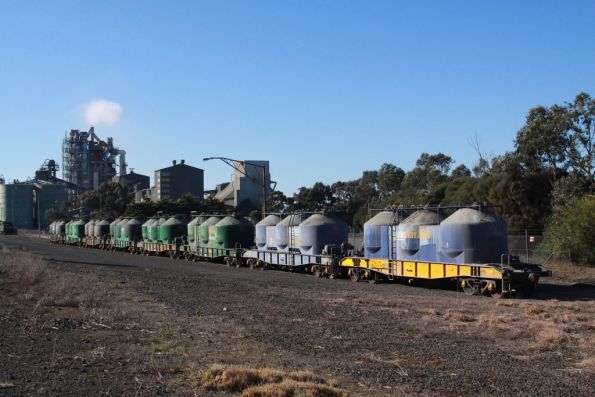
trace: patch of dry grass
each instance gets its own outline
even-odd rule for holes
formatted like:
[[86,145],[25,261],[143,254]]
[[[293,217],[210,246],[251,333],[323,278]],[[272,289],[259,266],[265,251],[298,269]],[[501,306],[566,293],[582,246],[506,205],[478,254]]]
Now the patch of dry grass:
[[242,396],[249,397],[290,397],[294,396],[329,397],[342,397],[349,396],[347,392],[330,384],[321,377],[308,371],[297,371],[289,372],[268,368],[252,368],[241,366],[211,365],[198,381],[199,385],[208,390],[242,391]]
[[553,278],[545,278],[540,282],[548,283],[552,282],[569,284],[580,283],[586,283],[595,284],[595,266],[579,266],[564,262],[551,262],[544,266],[553,272],[554,276]]
[[32,302],[38,307],[71,307],[81,309],[84,320],[104,326],[111,326],[124,324],[128,327],[142,322],[142,318],[132,303],[127,305],[123,300],[115,298],[112,289],[104,285],[94,276],[69,273],[52,269],[43,258],[24,251],[12,251],[2,247],[0,251],[0,274],[4,282],[15,292],[15,296],[26,301]]
[[555,354],[575,357],[575,368],[585,372],[595,373],[594,359],[595,353],[595,306],[592,301],[564,301],[552,300],[544,301],[522,300],[491,300],[487,299],[470,303],[466,301],[459,306],[445,299],[430,302],[416,310],[421,321],[416,322],[410,321],[409,325],[415,327],[421,335],[437,337],[446,333],[485,339],[517,358],[530,359]]
[[262,385],[249,387],[242,392],[241,397],[339,397],[348,396],[347,392],[328,385],[294,381],[290,380],[284,380],[279,383]]
[[0,251],[0,273],[4,279],[13,281],[20,286],[28,288],[34,286],[47,280],[48,274],[46,263],[42,258],[23,251],[11,251],[3,247]]

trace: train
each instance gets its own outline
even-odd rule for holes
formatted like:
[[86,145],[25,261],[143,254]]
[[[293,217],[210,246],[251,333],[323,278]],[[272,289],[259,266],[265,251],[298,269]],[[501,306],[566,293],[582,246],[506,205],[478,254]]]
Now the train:
[[285,214],[265,214],[262,220],[255,224],[245,218],[235,215],[217,214],[165,215],[160,213],[146,220],[124,217],[113,220],[93,220],[86,222],[79,220],[53,222],[49,227],[49,238],[53,243],[118,251],[126,251],[132,254],[168,256],[173,259],[217,262],[232,266],[265,270],[272,268],[310,273],[316,277],[349,278],[354,281],[383,282],[400,282],[430,286],[450,285],[467,294],[508,297],[529,296],[534,292],[540,278],[552,276],[552,272],[537,264],[526,263],[508,253],[507,230],[505,222],[489,206],[477,204],[452,206],[399,207],[379,210],[364,224],[362,247],[353,247],[348,242],[349,227],[343,220],[330,214],[301,212]]

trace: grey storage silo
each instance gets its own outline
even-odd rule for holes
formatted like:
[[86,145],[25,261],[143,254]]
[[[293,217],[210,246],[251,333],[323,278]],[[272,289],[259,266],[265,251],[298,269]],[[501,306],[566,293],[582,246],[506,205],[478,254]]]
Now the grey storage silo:
[[91,220],[85,224],[85,235],[88,237],[95,237],[94,232],[94,226],[96,222],[97,221],[93,219]]
[[195,228],[195,238],[198,238],[198,246],[204,248],[208,247],[210,237],[209,236],[209,227],[218,223],[222,218],[219,216],[211,216],[202,223]]
[[275,228],[275,246],[278,251],[284,252],[288,252],[292,249],[299,249],[299,225],[305,218],[305,214],[291,214],[286,217],[277,224]]
[[338,246],[348,241],[348,225],[340,219],[320,214],[314,214],[304,221],[299,226],[299,248],[301,253],[305,255],[318,255],[322,254],[325,245],[334,245]]
[[54,229],[56,235],[65,235],[66,233],[66,222],[62,220],[61,220],[57,222]]
[[440,224],[440,249],[444,256],[446,261],[450,263],[501,263],[501,255],[508,253],[507,230],[505,223],[495,215],[479,208],[463,208],[458,210]]
[[94,229],[93,236],[99,238],[103,238],[109,235],[110,229],[110,223],[106,220],[99,220],[101,221],[97,221],[94,225]]
[[201,214],[202,215],[195,216],[187,225],[187,231],[186,233],[188,244],[193,245],[197,244],[197,242],[196,227],[205,221],[208,217],[207,215]]
[[255,237],[254,241],[256,246],[258,250],[264,250],[269,249],[269,237],[272,238],[271,246],[274,246],[274,233],[276,229],[275,227],[281,220],[279,216],[271,214],[266,217],[260,221],[255,225]]
[[396,259],[396,246],[397,226],[399,222],[399,214],[393,211],[381,211],[364,224],[363,231],[364,256],[368,258],[387,259]]
[[444,218],[443,212],[439,209],[428,209],[424,208],[416,211],[401,222],[397,228],[397,259],[408,261],[439,261],[440,259],[438,244],[439,244],[439,224]]
[[34,186],[30,184],[22,184],[0,184],[0,221],[7,221],[12,223],[15,228],[33,229],[33,194]]

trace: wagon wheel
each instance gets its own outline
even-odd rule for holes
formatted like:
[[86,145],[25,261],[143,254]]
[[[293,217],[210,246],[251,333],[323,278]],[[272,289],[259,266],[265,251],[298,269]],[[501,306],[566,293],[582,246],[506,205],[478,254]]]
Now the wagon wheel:
[[186,253],[185,251],[183,255],[185,260],[186,261],[190,261],[191,257],[191,254],[190,253],[186,251]]
[[169,255],[170,259],[176,259],[177,257],[177,252],[175,251],[169,251]]
[[313,266],[312,269],[313,276],[318,278],[322,277],[322,269],[318,266]]
[[227,257],[226,257],[224,261],[226,266],[231,266],[231,258]]
[[371,275],[373,276],[367,281],[371,284],[377,284],[382,282],[383,280],[383,276],[375,272]]
[[350,278],[353,282],[357,282],[361,280],[361,272],[357,269],[351,269],[351,271],[349,273]]
[[248,259],[247,262],[248,267],[253,270],[257,268],[256,265],[256,260],[254,259]]
[[242,262],[241,258],[233,258],[232,261],[233,265],[237,268],[243,267],[242,266]]
[[473,280],[465,279],[464,279],[459,282],[459,286],[464,293],[470,295],[476,295],[478,294],[477,283]]

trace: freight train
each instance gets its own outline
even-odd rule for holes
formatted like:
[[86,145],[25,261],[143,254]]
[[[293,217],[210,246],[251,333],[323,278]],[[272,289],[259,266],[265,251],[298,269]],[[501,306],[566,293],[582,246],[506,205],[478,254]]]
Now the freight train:
[[55,243],[112,250],[120,250],[141,255],[158,255],[195,261],[208,261],[225,263],[229,266],[247,266],[255,269],[278,268],[286,270],[309,272],[318,277],[340,278],[347,277],[355,281],[366,280],[372,283],[382,281],[403,281],[411,284],[434,285],[450,284],[465,292],[476,295],[509,296],[529,295],[534,291],[540,277],[551,276],[551,272],[539,265],[524,263],[508,253],[506,224],[486,206],[476,204],[456,207],[434,206],[389,209],[381,210],[364,225],[362,247],[358,251],[348,244],[348,225],[336,217],[320,213],[269,214],[255,225],[239,216],[192,214],[189,222],[184,215],[168,216],[159,214],[145,221],[134,218],[119,218],[111,222],[104,220],[54,222],[49,226],[50,240]]

